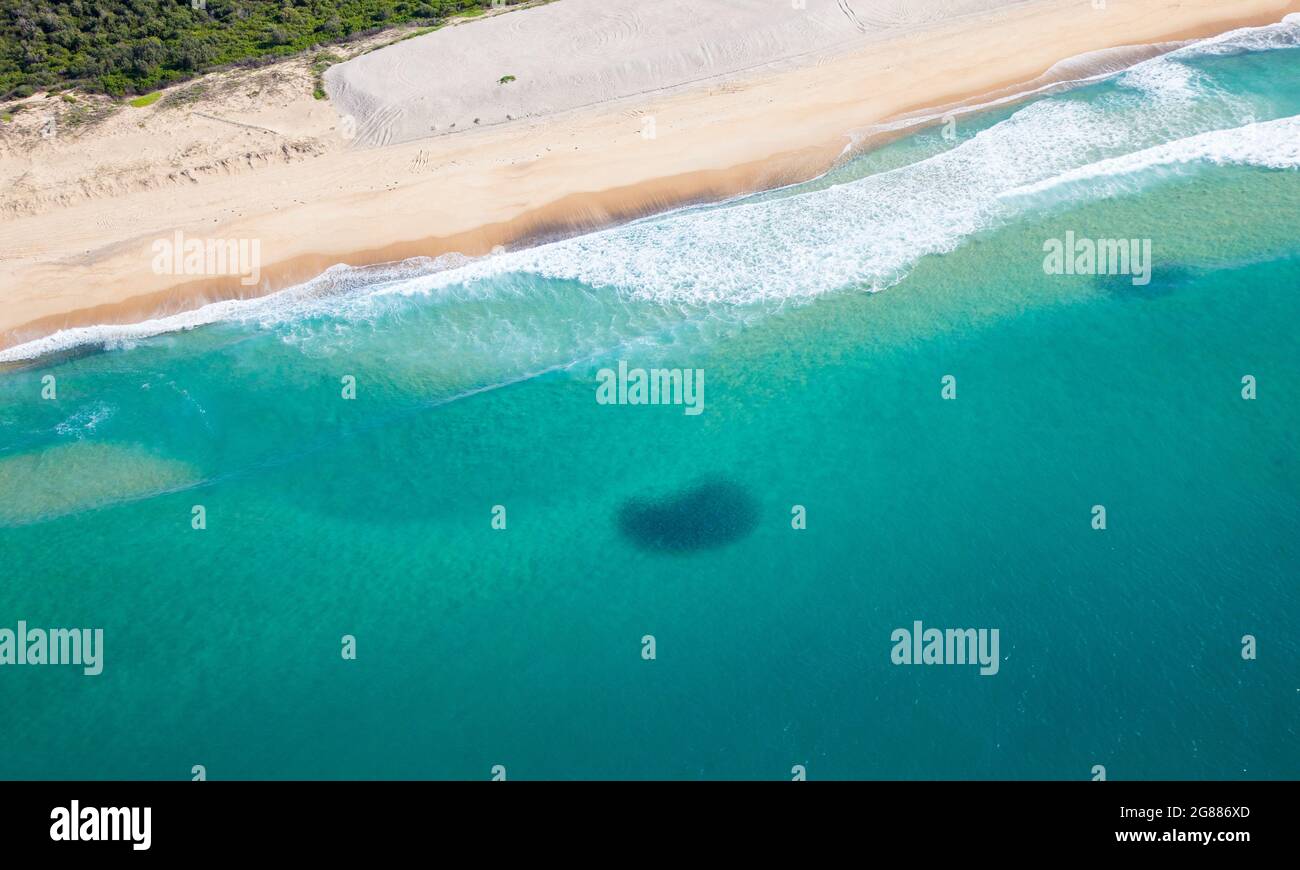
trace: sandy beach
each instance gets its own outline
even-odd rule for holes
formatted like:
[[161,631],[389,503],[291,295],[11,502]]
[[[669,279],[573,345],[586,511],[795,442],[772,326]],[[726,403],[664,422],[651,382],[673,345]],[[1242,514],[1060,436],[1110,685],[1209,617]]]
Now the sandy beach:
[[[1300,8],[1300,0],[1110,0],[1099,10],[1086,0],[1029,0],[1010,4],[981,0],[808,0],[804,10],[748,0],[693,7],[678,0],[654,0],[620,12],[597,0],[562,0],[452,26],[363,55],[326,72],[330,100],[314,100],[307,59],[216,75],[172,88],[150,107],[134,108],[99,98],[32,98],[0,131],[0,349],[77,325],[135,322],[224,299],[265,294],[301,282],[338,263],[364,265],[458,251],[471,256],[557,234],[570,234],[685,203],[717,199],[811,177],[829,168],[865,132],[900,115],[1008,89],[1043,77],[1074,78],[1081,68],[1051,71],[1056,63],[1088,52],[1205,37],[1242,25],[1271,23]],[[256,241],[257,274],[195,274],[158,265],[157,243],[178,233],[189,239]],[[340,52],[354,54],[381,41],[374,38]]]
[[[56,4],[22,0],[0,19],[0,93],[27,96],[0,104],[0,684],[0,781],[21,782],[8,841],[61,850],[48,808],[88,794],[159,810],[159,851],[282,842],[297,855],[326,821],[326,843],[429,845],[427,811],[393,812],[383,782],[859,782],[864,789],[1023,782],[1021,804],[985,819],[957,806],[945,817],[901,807],[885,824],[892,835],[1010,851],[1162,842],[1231,856],[1290,819],[1272,783],[1300,777],[1295,703],[1300,699],[1300,396],[1294,325],[1300,321],[1300,0],[797,0],[226,0]],[[319,792],[360,782],[381,809],[372,822],[333,795],[291,829],[278,809],[162,783],[207,780]],[[1077,812],[1038,784],[1105,780],[1193,796],[1185,816],[1115,813],[1114,789],[1090,787]],[[121,100],[36,85],[144,90],[202,64],[210,48],[241,66]],[[362,37],[318,47],[323,33]]]

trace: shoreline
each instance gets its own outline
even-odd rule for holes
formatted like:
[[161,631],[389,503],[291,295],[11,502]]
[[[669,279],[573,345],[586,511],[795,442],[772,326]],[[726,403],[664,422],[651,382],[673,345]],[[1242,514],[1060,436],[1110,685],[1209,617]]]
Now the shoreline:
[[[1045,0],[978,14],[979,28],[964,17],[901,33],[819,65],[665,91],[651,98],[627,98],[509,124],[368,150],[343,148],[310,160],[236,176],[225,198],[210,180],[182,190],[191,196],[180,223],[156,225],[126,238],[107,232],[67,232],[45,259],[0,269],[0,298],[7,312],[0,321],[0,351],[10,351],[70,328],[141,324],[223,301],[264,297],[303,284],[337,264],[361,267],[454,253],[477,257],[500,247],[528,246],[699,203],[714,202],[816,178],[853,154],[933,122],[921,118],[890,132],[884,126],[931,111],[1016,99],[1014,88],[1029,94],[1054,65],[1089,52],[1196,40],[1242,27],[1272,24],[1300,8],[1298,0],[1215,4],[1148,0],[1095,32],[1075,33],[1070,25],[1101,13],[1084,4]],[[177,230],[191,235],[198,220],[217,238],[261,238],[268,255],[258,287],[243,287],[237,275],[184,280],[149,272],[148,242]],[[110,230],[119,225],[114,200],[134,199],[145,214],[166,199],[185,199],[166,190],[104,198],[0,222],[0,248],[81,214]],[[923,64],[916,41],[923,41],[932,55],[965,44],[965,54],[904,87],[914,101],[853,98],[854,88],[825,85],[874,71],[894,71],[906,55]],[[1027,33],[997,33],[993,28],[1033,24],[1069,32],[1058,57],[1043,50],[994,69],[988,58],[1001,45],[1019,43]],[[588,166],[586,156],[544,163],[542,153],[520,165],[521,157],[567,135],[609,161]],[[348,189],[307,205],[305,198],[367,164],[379,165],[369,190]],[[391,180],[395,169],[410,161],[449,160],[427,178]],[[430,200],[450,187],[473,206],[456,215],[430,208]],[[233,211],[230,201],[255,188],[262,199],[226,223],[208,216]],[[639,141],[640,118],[649,113],[663,120],[664,137]],[[400,239],[408,226],[431,223],[448,231]],[[986,35],[991,43],[984,54],[972,48]],[[659,141],[673,142],[669,153],[655,150]],[[302,238],[304,226],[323,243]],[[979,75],[950,75],[964,66]],[[876,131],[854,142],[854,131]],[[629,104],[646,106],[629,117]],[[964,87],[944,90],[955,79]]]

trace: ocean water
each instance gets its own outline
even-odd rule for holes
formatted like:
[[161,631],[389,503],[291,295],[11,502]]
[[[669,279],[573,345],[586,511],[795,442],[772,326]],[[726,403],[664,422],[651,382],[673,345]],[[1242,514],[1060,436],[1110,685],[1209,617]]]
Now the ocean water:
[[[0,402],[0,626],[103,628],[103,673],[62,666],[0,666],[0,777],[187,778],[201,764],[210,778],[489,777],[502,764],[509,778],[788,778],[797,764],[812,778],[1090,778],[1099,764],[1111,779],[1300,777],[1300,363],[1300,22],[1272,26],[1239,32],[1088,81],[916,130],[805,185],[660,216],[531,250],[329,273],[300,289],[136,327],[83,330],[3,354]],[[598,372],[627,364],[704,371],[704,410],[597,403]],[[926,627],[998,629],[997,674],[968,665],[894,665],[891,633],[920,619]],[[1045,273],[1044,241],[1075,237],[1151,240],[1151,278]],[[1093,505],[1106,507],[1106,529],[1093,528]]]

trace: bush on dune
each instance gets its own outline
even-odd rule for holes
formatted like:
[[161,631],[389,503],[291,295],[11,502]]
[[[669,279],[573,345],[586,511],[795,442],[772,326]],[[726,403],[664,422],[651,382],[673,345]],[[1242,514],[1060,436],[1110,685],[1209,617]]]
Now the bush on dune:
[[[0,0],[0,99],[29,95],[33,90],[74,86],[117,96],[146,93],[214,68],[261,59],[275,59],[359,34],[414,21],[433,24],[451,15],[492,7],[492,0],[118,0],[108,3],[97,0]],[[506,0],[509,6],[522,0]]]

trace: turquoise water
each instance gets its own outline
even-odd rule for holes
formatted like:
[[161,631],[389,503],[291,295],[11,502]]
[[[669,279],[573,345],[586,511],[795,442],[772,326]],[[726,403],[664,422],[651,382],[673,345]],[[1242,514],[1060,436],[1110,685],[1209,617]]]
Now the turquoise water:
[[[1110,778],[1296,778],[1300,691],[1300,368],[1298,364],[1300,60],[1294,23],[1169,56],[1083,87],[959,119],[954,140],[929,127],[801,186],[479,261],[333,271],[300,291],[229,307],[191,331],[109,330],[0,375],[0,626],[103,627],[104,673],[70,667],[0,666],[0,777],[188,778],[197,763],[212,777],[486,777],[500,763],[512,778],[788,778],[797,763],[813,778],[1089,778],[1100,763]],[[890,633],[917,620],[928,626],[999,629],[1000,669],[892,665]],[[706,411],[596,403],[597,371],[618,364],[703,369]],[[1044,274],[1043,241],[1075,236],[1152,240],[1153,278]],[[956,377],[956,401],[940,398],[943,376]],[[1258,659],[1242,659],[1244,634],[1256,636]],[[1258,398],[1242,400],[1242,376],[1256,378]],[[1107,507],[1107,529],[1091,527],[1095,504]],[[340,655],[342,636],[356,637],[356,660]],[[792,529],[792,506],[806,508],[807,528]],[[206,529],[191,528],[193,506],[206,508]],[[642,659],[642,636],[654,635],[656,658]],[[346,375],[356,377],[356,399],[341,398]]]

